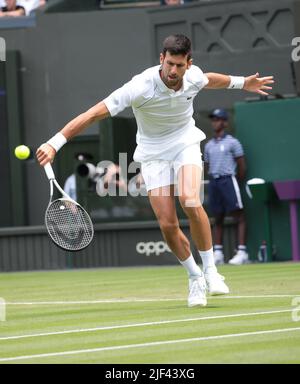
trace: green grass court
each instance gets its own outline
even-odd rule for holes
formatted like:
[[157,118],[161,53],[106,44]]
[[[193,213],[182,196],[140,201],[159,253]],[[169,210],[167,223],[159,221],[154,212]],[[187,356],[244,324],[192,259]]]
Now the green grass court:
[[6,321],[0,322],[0,363],[197,363],[300,363],[300,297],[297,303],[296,297],[300,296],[300,263],[273,263],[248,265],[235,267],[226,265],[218,269],[225,277],[232,291],[229,295],[209,298],[207,308],[187,308],[187,277],[182,267],[162,267],[102,269],[0,274],[0,296],[6,300]]

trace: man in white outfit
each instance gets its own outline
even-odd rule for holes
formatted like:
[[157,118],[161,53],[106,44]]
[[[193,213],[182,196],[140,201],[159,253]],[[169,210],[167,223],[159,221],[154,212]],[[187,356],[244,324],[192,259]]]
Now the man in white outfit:
[[[200,201],[200,190],[202,167],[200,143],[205,137],[204,133],[196,127],[193,117],[193,100],[202,88],[219,89],[243,89],[265,95],[274,81],[272,76],[260,78],[258,73],[247,77],[232,76],[215,73],[203,73],[200,68],[192,64],[190,39],[183,35],[171,35],[165,39],[159,65],[146,70],[118,89],[98,104],[69,122],[60,132],[38,148],[37,159],[42,166],[53,160],[57,151],[70,139],[81,132],[95,121],[116,115],[127,107],[132,107],[138,125],[137,146],[133,159],[142,163],[141,170],[147,189],[150,202],[157,218],[163,235],[169,247],[187,271],[189,278],[188,307],[207,305],[206,290],[212,295],[229,293],[223,277],[218,273],[214,261],[210,223]],[[191,252],[190,243],[180,228],[175,206],[175,195],[178,195],[180,203],[189,220],[192,238],[199,251],[203,266],[203,273],[196,263]]]

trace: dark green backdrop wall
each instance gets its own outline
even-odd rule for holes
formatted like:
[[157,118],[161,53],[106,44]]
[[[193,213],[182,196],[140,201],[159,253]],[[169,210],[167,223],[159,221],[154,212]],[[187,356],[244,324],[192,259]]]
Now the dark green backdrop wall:
[[[300,158],[299,154],[300,132],[300,98],[293,99],[240,103],[235,104],[235,115],[236,135],[244,146],[247,162],[247,179],[256,178],[262,178],[270,182],[278,180],[293,180],[300,179]],[[273,242],[275,246],[276,253],[275,260],[291,259],[290,223],[288,203],[277,200],[271,201],[271,220],[273,232]],[[244,191],[243,195],[247,215],[249,248],[252,256],[256,256],[259,246],[264,239],[264,203],[251,200]]]

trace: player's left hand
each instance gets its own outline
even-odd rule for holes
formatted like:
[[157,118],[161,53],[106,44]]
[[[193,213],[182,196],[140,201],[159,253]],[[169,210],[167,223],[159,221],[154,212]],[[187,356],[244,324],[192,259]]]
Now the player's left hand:
[[256,73],[256,74],[246,77],[245,78],[244,90],[251,92],[257,93],[261,95],[267,96],[269,94],[266,91],[272,90],[272,86],[269,86],[274,83],[273,76],[259,77],[259,73]]

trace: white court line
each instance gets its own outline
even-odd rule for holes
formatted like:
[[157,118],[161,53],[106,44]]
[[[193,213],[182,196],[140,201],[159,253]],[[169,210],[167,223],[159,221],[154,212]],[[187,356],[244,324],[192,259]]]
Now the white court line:
[[43,354],[29,355],[13,357],[5,358],[0,358],[0,362],[4,362],[33,359],[38,358],[54,357],[81,354],[94,353],[108,351],[130,349],[144,347],[150,347],[162,345],[167,345],[183,343],[195,342],[211,340],[216,340],[230,338],[250,336],[269,334],[282,333],[287,332],[300,331],[300,327],[295,328],[291,328],[277,329],[262,331],[247,332],[243,333],[231,334],[219,335],[203,337],[182,339],[163,341],[145,343],[114,346],[89,349],[58,352]]
[[153,298],[145,299],[133,298],[128,299],[111,299],[93,300],[71,301],[50,301],[16,302],[6,302],[6,305],[14,305],[18,306],[20,305],[31,306],[38,305],[36,306],[43,305],[72,305],[97,304],[132,303],[137,303],[154,302],[158,302],[177,301],[186,300],[186,298],[175,298],[157,299]]
[[170,324],[177,323],[198,321],[220,319],[229,318],[244,317],[274,314],[284,313],[293,311],[293,309],[288,309],[286,310],[280,310],[260,312],[245,313],[225,315],[210,316],[193,318],[183,319],[178,319],[161,321],[140,323],[120,325],[81,329],[77,329],[61,331],[44,333],[9,336],[5,337],[0,337],[0,341],[15,340],[29,338],[49,336],[69,334],[82,333],[111,330],[129,328]]
[[[185,301],[186,297],[176,298],[163,298],[165,299],[154,298],[144,299],[140,298],[118,299],[111,299],[93,300],[71,301],[43,301],[21,302],[6,302],[6,305],[16,306],[20,306],[22,305],[26,306],[53,305],[66,305],[103,304],[126,303],[136,303],[157,302],[180,301]],[[251,295],[229,296],[231,295],[223,296],[209,296],[208,299],[240,299],[247,298],[251,299],[262,298],[291,298],[299,296],[300,298],[300,293],[295,294],[275,295]]]

